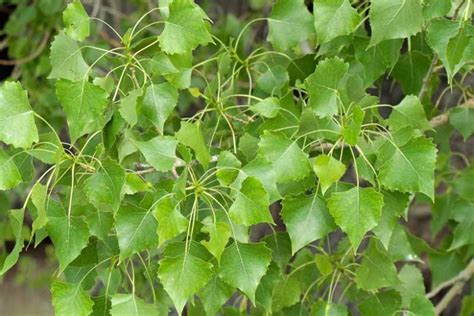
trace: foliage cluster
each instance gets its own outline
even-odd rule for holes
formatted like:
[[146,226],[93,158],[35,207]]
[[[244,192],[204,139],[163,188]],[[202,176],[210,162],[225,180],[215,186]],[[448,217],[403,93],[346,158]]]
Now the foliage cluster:
[[[256,17],[242,20],[230,15],[213,24],[207,13],[212,1],[200,7],[191,0],[162,1],[150,10],[138,5],[140,14],[122,33],[75,0],[63,7],[60,1],[41,0],[30,6],[21,1],[4,29],[12,57],[24,62],[17,69],[17,80],[7,80],[0,88],[0,189],[3,204],[0,240],[12,240],[15,246],[0,259],[0,276],[13,267],[24,247],[35,247],[50,239],[58,265],[51,284],[52,301],[57,315],[165,315],[172,313],[241,315],[346,315],[357,312],[363,315],[432,315],[444,311],[474,274],[474,170],[469,155],[451,146],[453,138],[467,145],[474,130],[472,71],[474,56],[474,29],[471,22],[472,2],[443,0],[318,0],[306,5],[303,0],[250,1]],[[431,208],[430,240],[410,232],[407,221],[424,206]],[[394,105],[382,100],[388,88],[402,93]],[[474,296],[466,295],[462,312],[467,316],[474,311]],[[447,105],[445,96],[456,91],[459,98]],[[431,272],[426,289],[422,270]],[[32,44],[40,47],[25,59]],[[32,31],[32,39],[21,36]]]

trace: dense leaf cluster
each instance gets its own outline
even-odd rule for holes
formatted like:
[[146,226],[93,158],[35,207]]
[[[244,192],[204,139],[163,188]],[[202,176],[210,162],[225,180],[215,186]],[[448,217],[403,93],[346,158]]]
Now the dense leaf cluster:
[[[469,83],[474,57],[474,29],[471,23],[471,1],[427,0],[374,0],[370,1],[316,0],[308,8],[302,0],[280,0],[268,5],[263,1],[252,1],[260,17],[246,21],[234,20],[238,31],[224,32],[221,22],[213,25],[205,10],[190,0],[161,1],[136,20],[123,34],[116,31],[107,22],[89,15],[80,0],[73,0],[62,12],[63,28],[56,32],[50,46],[48,84],[66,116],[68,137],[43,115],[30,102],[24,81],[6,81],[0,88],[0,159],[0,190],[23,192],[22,205],[8,211],[8,224],[15,247],[0,262],[0,276],[14,266],[25,245],[37,246],[49,237],[59,264],[50,290],[56,315],[166,315],[172,311],[191,314],[342,315],[357,311],[363,315],[435,315],[432,299],[438,292],[426,293],[421,269],[432,269],[432,288],[464,284],[474,272],[471,260],[474,250],[474,170],[469,159],[449,147],[449,139],[460,133],[466,142],[474,132],[473,93]],[[453,234],[440,233],[440,242],[430,244],[410,232],[405,225],[411,211],[422,204],[433,205],[432,236],[449,226]],[[378,94],[388,83],[403,93],[398,102],[388,105]],[[103,22],[114,41],[98,45],[89,39]],[[463,92],[453,108],[438,105],[452,88]],[[467,296],[464,313],[472,313],[472,296]],[[31,218],[31,232],[24,231],[25,218]],[[268,30],[260,41],[257,28]],[[464,277],[448,283],[464,269]],[[466,166],[459,166],[456,156],[462,157]],[[265,5],[271,9],[268,16],[263,15]],[[441,300],[435,312],[444,310]]]

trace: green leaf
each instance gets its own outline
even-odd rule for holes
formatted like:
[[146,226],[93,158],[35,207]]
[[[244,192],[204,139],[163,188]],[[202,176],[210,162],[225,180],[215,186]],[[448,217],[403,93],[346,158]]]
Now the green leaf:
[[160,266],[158,270],[158,276],[163,285],[164,288],[171,298],[179,314],[181,314],[184,307],[187,301],[194,294],[204,287],[212,277],[212,265],[209,263],[189,253],[184,253],[175,257],[164,256],[166,257],[160,261]]
[[381,288],[397,285],[400,283],[397,275],[397,271],[388,253],[378,239],[372,238],[368,247],[364,253],[362,261],[356,272],[355,282],[356,282],[358,288],[368,291],[376,290]]
[[396,190],[402,192],[422,192],[433,200],[434,198],[434,171],[436,159],[436,148],[430,140],[424,137],[412,138],[406,145],[399,147],[394,143],[387,140],[380,148],[378,152],[377,163],[379,171],[379,179],[384,187],[390,190]]
[[193,123],[182,121],[180,130],[175,135],[179,142],[184,145],[193,149],[196,155],[197,160],[207,169],[208,164],[211,159],[208,148],[206,144],[200,128],[199,123]]
[[233,288],[228,285],[224,282],[215,274],[210,280],[204,288],[200,291],[199,296],[202,302],[207,315],[215,315],[219,310],[227,301],[232,295],[234,293]]
[[371,45],[375,45],[384,40],[400,38],[407,38],[421,31],[423,25],[422,6],[420,0],[372,0],[369,14],[372,32]]
[[15,209],[9,211],[9,221],[11,229],[15,237],[15,245],[14,247],[5,259],[0,265],[1,269],[0,270],[0,276],[3,276],[9,269],[15,265],[18,260],[20,252],[21,252],[24,246],[24,240],[22,232],[23,228],[24,209]]
[[452,0],[424,0],[423,5],[423,15],[425,19],[426,20],[447,15],[451,9],[452,4]]
[[380,222],[373,230],[375,234],[383,244],[385,248],[388,248],[392,234],[395,228],[398,224],[399,217],[407,212],[409,200],[409,195],[398,192],[384,192],[384,204],[381,217]]
[[152,213],[152,209],[147,209],[140,206],[128,203],[120,207],[115,217],[116,220],[115,225],[120,251],[120,262],[137,252],[153,247],[157,246],[158,242],[158,237],[156,233],[157,229],[157,223]]
[[294,198],[284,199],[282,203],[282,218],[287,228],[291,241],[292,254],[294,254],[300,249],[312,242],[325,236],[330,232],[335,229],[334,223],[328,212],[327,208],[323,200],[315,194],[310,196],[305,196],[301,195]]
[[146,316],[159,315],[158,310],[151,304],[145,303],[142,299],[138,297],[133,294],[114,294],[111,299],[111,303],[110,316]]
[[227,151],[221,151],[218,158],[217,163],[217,167],[216,176],[221,185],[226,186],[233,182],[238,175],[241,167],[241,163],[231,152]]
[[[409,308],[410,314],[414,316],[434,316],[436,315],[434,306],[433,305],[429,299],[424,296],[426,295],[421,295],[412,299]],[[464,315],[461,313],[462,316],[464,316]],[[465,316],[469,316],[467,314]]]
[[314,316],[345,316],[349,315],[348,312],[347,307],[341,304],[332,303],[320,300],[313,304],[311,311],[311,315]]
[[[437,53],[445,68],[448,75],[448,80],[450,83],[454,76],[459,70],[465,62],[469,62],[472,58],[467,54],[464,57],[464,52],[460,61],[459,56],[461,55],[461,51],[464,51],[466,40],[464,31],[460,29],[460,25],[459,21],[444,19],[438,19],[432,21],[427,29],[427,33],[426,40],[430,47]],[[469,49],[465,49],[466,53]],[[448,50],[449,52],[449,58],[448,55]]]
[[[461,27],[458,32],[454,37],[449,40],[446,50],[446,58],[450,69],[456,69],[456,66],[461,62],[466,48],[469,43],[470,39],[466,34],[465,28]],[[448,77],[449,81],[451,81],[453,77]]]
[[259,144],[259,150],[267,160],[271,162],[276,174],[276,183],[286,183],[303,179],[309,174],[311,169],[307,154],[300,149],[296,142],[291,140],[280,134],[265,133],[261,138]]
[[203,227],[201,231],[209,234],[209,240],[204,240],[200,243],[207,248],[207,249],[217,260],[219,263],[222,254],[228,242],[231,235],[231,227],[225,222],[212,222],[212,223]]
[[135,173],[128,173],[125,178],[125,182],[123,190],[123,193],[127,195],[132,195],[138,192],[146,192],[151,191],[151,185],[150,183],[145,181],[141,176]]
[[345,80],[343,80],[348,69],[349,65],[341,59],[335,56],[334,58],[326,59],[318,64],[314,73],[307,77],[305,81],[305,87],[309,94],[309,101],[308,106],[314,110],[314,113],[320,117],[329,117],[337,114],[340,106],[342,106],[341,93],[344,93],[345,85]]
[[474,203],[458,200],[454,204],[451,210],[451,217],[458,223],[453,233],[453,240],[450,246],[449,250],[453,250],[465,245],[470,245],[474,244],[474,234],[472,233],[474,229]]
[[165,23],[165,26],[159,38],[161,47],[163,51],[169,54],[182,54],[192,50],[200,45],[204,45],[212,41],[212,38],[207,28],[205,20],[207,18],[201,9],[191,0],[174,0],[169,6],[169,16]]
[[390,128],[394,131],[406,126],[409,126],[422,131],[427,130],[431,128],[424,111],[423,106],[420,101],[416,96],[410,95],[404,98],[397,106],[394,106],[392,111],[388,120],[388,124]]
[[154,124],[159,131],[163,131],[164,125],[167,119],[174,110],[177,104],[178,97],[178,93],[175,87],[174,87],[169,83],[162,83],[160,84],[152,84],[146,88],[142,102],[141,111],[142,115],[152,123]]
[[52,297],[52,302],[54,307],[55,315],[60,316],[76,315],[79,316],[89,316],[92,312],[94,303],[87,292],[82,289],[80,284],[74,284],[56,281],[52,285],[51,289]]
[[300,301],[300,297],[301,293],[300,284],[297,278],[288,275],[287,277],[281,278],[275,286],[273,290],[272,305],[272,312],[275,313],[281,310],[286,307],[294,305]]
[[265,92],[272,95],[280,93],[278,92],[282,89],[289,80],[289,75],[287,69],[281,65],[276,65],[271,67],[267,66],[267,70],[258,78],[257,82],[257,86]]
[[176,154],[176,149],[178,142],[174,137],[168,136],[157,136],[145,142],[135,141],[133,142],[144,156],[147,162],[154,168],[158,171],[165,172],[171,170],[176,162],[177,159]]
[[125,120],[128,123],[133,127],[137,122],[137,100],[142,94],[142,90],[138,89],[134,89],[127,94],[127,96],[121,99],[119,109],[121,115]]
[[242,224],[246,226],[257,224],[263,222],[274,223],[269,211],[269,199],[268,194],[262,184],[257,178],[249,176],[243,181],[240,189],[237,193],[234,201],[229,210],[230,218],[237,224]]
[[92,205],[94,205],[98,212],[110,212],[115,213],[120,206],[123,195],[122,191],[125,181],[125,171],[116,161],[109,158],[102,161],[101,165],[95,174],[86,180],[84,184],[85,186],[84,190],[89,201]]
[[34,118],[34,113],[28,100],[27,92],[22,87],[19,82],[5,82],[0,88],[0,141],[14,146],[15,147],[28,148],[39,139],[38,133]]
[[353,33],[360,21],[360,17],[355,9],[353,8],[348,0],[314,0],[314,26],[316,30],[318,42],[323,43],[328,42],[337,37]]
[[267,98],[262,100],[257,103],[252,105],[249,107],[251,111],[260,115],[267,118],[273,118],[277,116],[280,110],[280,102],[278,98],[274,97],[269,97]]
[[14,161],[13,157],[8,156],[4,151],[4,150],[0,148],[0,190],[9,190],[15,187],[22,182],[22,177],[18,168]]
[[36,182],[33,187],[31,191],[31,200],[36,209],[36,216],[32,224],[32,234],[46,225],[48,220],[46,211],[48,196],[48,187],[44,185],[39,182]]
[[234,242],[233,244],[227,247],[222,255],[221,259],[219,276],[226,282],[232,286],[237,288],[247,295],[250,300],[255,304],[255,293],[262,277],[264,276],[271,261],[271,250],[265,247],[263,243],[253,244],[245,244]]
[[363,73],[364,79],[364,87],[368,87],[372,86],[373,82],[383,75],[388,68],[390,70],[394,67],[398,60],[400,55],[400,51],[403,41],[400,39],[386,40],[376,45],[369,46],[370,39],[366,37],[358,37],[354,37],[355,56],[356,60],[362,64],[360,71]]
[[274,48],[285,51],[294,48],[299,44],[311,37],[314,32],[313,25],[313,17],[306,7],[303,0],[279,0],[273,5],[271,14],[268,20],[269,30],[267,40],[272,43]]
[[54,40],[51,45],[50,62],[52,69],[48,77],[50,79],[67,79],[73,81],[80,81],[88,79],[88,71],[89,67],[82,56],[81,50],[78,43],[62,32],[55,36]]
[[188,220],[182,215],[180,211],[177,203],[173,200],[171,196],[168,195],[162,198],[161,198],[154,208],[153,214],[156,219],[158,223],[157,231],[159,243],[158,245],[160,246],[169,240],[186,231],[188,224]]
[[348,236],[355,252],[356,251],[362,239],[366,233],[377,225],[380,219],[383,205],[383,195],[372,188],[364,188],[356,187],[343,192],[333,192],[328,200],[328,208],[329,212],[333,217],[336,223]]
[[59,263],[59,273],[63,272],[66,267],[75,259],[79,256],[82,250],[87,246],[89,238],[89,229],[83,217],[75,216],[66,213],[66,212],[60,203],[50,199],[48,205],[47,211],[48,221],[46,227],[48,234],[52,241],[55,248],[55,253]]
[[319,179],[319,183],[321,188],[323,195],[331,185],[339,181],[341,177],[345,174],[346,170],[346,166],[341,162],[328,155],[323,154],[318,156],[314,160],[313,165],[313,169]]
[[282,277],[281,271],[276,263],[272,262],[268,268],[266,274],[262,278],[255,293],[256,303],[257,306],[264,309],[267,313],[271,313],[272,304],[273,296],[273,290],[275,286]]
[[89,17],[82,4],[80,0],[74,0],[73,2],[69,3],[63,13],[63,20],[66,30],[66,34],[70,36],[73,40],[81,41],[88,37],[90,32],[90,24]]
[[396,286],[397,291],[399,292],[402,298],[402,306],[406,307],[410,306],[411,301],[418,296],[424,296],[425,292],[423,277],[420,270],[416,266],[412,265],[405,265],[400,271],[398,275],[399,280],[402,281],[400,285]]
[[401,299],[397,292],[393,290],[388,291],[382,292],[376,294],[372,294],[369,298],[358,305],[358,308],[363,316],[395,315],[400,311],[401,305]]
[[74,82],[64,79],[60,79],[56,84],[56,93],[66,113],[72,144],[80,137],[86,134],[94,132],[102,128],[104,124],[104,112],[108,104],[108,94],[101,88],[87,81]]
[[352,115],[345,126],[343,131],[344,141],[348,144],[354,146],[359,142],[359,137],[361,133],[361,129],[362,125],[365,115],[365,111],[363,111],[359,105],[355,105],[352,110]]
[[460,106],[453,109],[449,112],[449,121],[461,134],[465,141],[469,137],[474,133],[474,108],[469,107],[465,106]]

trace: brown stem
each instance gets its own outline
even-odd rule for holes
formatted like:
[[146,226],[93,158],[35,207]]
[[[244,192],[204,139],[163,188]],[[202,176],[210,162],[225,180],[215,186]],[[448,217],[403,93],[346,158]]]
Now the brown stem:
[[30,55],[24,58],[19,59],[15,60],[0,60],[0,65],[11,66],[20,65],[29,62],[33,60],[41,54],[47,45],[50,34],[49,30],[48,32],[46,32],[37,50],[35,51]]

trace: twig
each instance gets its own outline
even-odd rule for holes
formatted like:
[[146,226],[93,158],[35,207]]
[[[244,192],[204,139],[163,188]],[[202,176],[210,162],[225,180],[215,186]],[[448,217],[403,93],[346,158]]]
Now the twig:
[[447,307],[454,297],[456,297],[462,290],[466,282],[470,280],[470,279],[474,273],[474,260],[471,260],[468,266],[456,276],[448,281],[444,282],[432,291],[425,296],[428,298],[432,298],[443,289],[447,287],[452,286],[451,288],[442,299],[436,306],[435,309],[436,314],[438,315]]
[[11,66],[20,65],[28,62],[33,60],[41,54],[47,45],[50,34],[49,30],[48,32],[46,32],[37,50],[35,51],[30,55],[24,58],[19,59],[15,60],[0,60],[0,65]]

